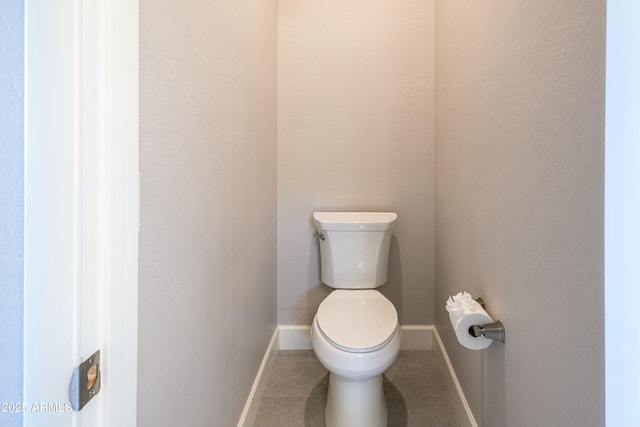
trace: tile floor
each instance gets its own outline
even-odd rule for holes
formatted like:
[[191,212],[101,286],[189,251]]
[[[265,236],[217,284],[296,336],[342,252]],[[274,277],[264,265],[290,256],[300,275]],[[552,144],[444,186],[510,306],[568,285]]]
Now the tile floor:
[[[329,374],[317,359],[312,351],[280,351],[273,368],[253,427],[325,427],[324,410]],[[388,427],[461,427],[451,404],[442,376],[431,351],[401,351],[396,361],[384,375],[384,390],[389,412]]]

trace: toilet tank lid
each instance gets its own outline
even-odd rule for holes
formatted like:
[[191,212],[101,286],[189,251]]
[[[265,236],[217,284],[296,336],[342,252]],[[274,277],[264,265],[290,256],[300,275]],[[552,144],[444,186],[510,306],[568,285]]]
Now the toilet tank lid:
[[319,230],[336,231],[378,231],[389,230],[393,228],[397,219],[397,214],[393,212],[314,212],[313,217],[314,224]]

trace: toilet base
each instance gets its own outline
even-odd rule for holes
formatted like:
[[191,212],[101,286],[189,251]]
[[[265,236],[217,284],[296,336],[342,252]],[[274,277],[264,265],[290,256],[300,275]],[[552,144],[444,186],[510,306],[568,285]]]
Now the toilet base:
[[350,380],[332,373],[330,374],[325,415],[327,427],[387,427],[387,407],[383,391],[383,376],[379,375],[365,380]]

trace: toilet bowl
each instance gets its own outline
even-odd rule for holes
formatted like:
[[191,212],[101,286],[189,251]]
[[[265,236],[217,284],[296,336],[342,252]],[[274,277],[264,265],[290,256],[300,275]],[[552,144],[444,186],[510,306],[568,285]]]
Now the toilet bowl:
[[[401,336],[395,309],[391,303],[376,290],[355,291],[335,290],[321,304],[312,324],[311,333],[312,346],[318,359],[330,372],[329,387],[325,412],[326,423],[327,427],[383,427],[387,425],[387,407],[384,399],[382,375],[396,359],[400,349]],[[349,317],[350,321],[339,327],[341,318]]]
[[383,374],[395,360],[400,350],[401,336],[396,309],[390,301],[375,289],[386,282],[388,255],[392,229],[397,217],[395,213],[313,213],[321,251],[321,278],[324,283],[335,288],[320,304],[311,326],[311,343],[318,360],[330,371],[329,385],[325,413],[327,427],[385,427],[387,423],[387,408],[383,391]]

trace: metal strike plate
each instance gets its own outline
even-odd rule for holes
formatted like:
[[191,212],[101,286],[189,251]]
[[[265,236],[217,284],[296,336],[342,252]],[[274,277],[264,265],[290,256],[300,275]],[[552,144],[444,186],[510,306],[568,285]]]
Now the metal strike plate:
[[100,358],[100,349],[86,360],[80,364],[80,366],[74,370],[70,385],[69,396],[71,405],[75,411],[79,411],[100,391],[101,383]]

